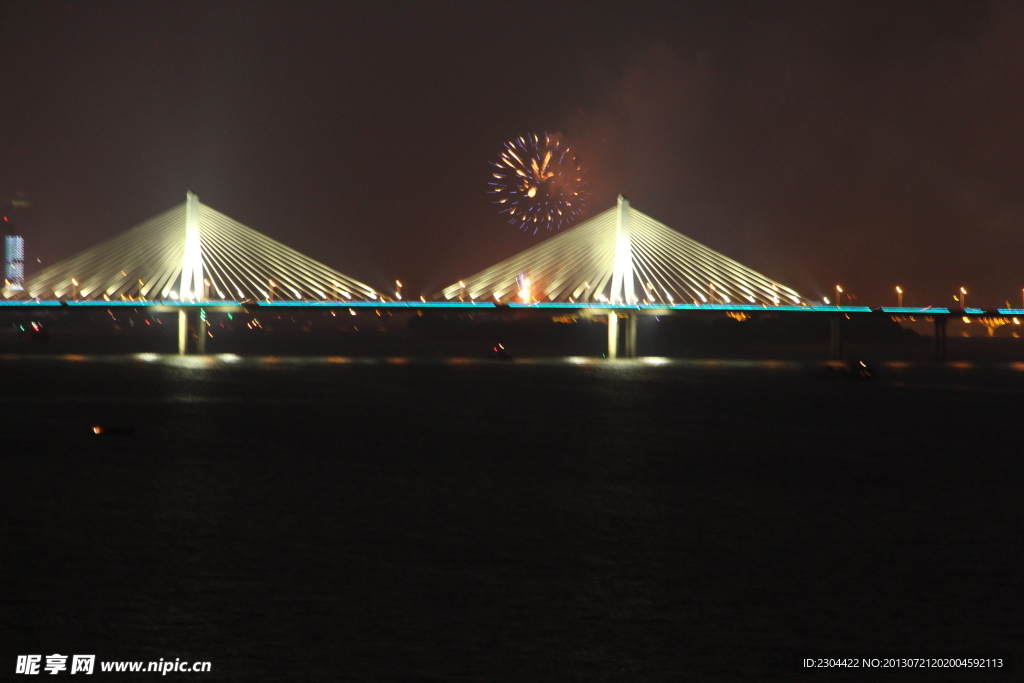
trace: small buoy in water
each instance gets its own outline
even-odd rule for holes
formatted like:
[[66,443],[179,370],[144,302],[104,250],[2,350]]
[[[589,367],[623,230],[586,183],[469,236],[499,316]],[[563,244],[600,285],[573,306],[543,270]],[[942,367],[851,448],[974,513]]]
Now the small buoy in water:
[[849,363],[849,372],[851,379],[857,380],[858,379],[873,380],[877,379],[877,375],[873,367],[863,360],[851,360]]
[[105,436],[122,436],[134,434],[134,429],[129,427],[112,427],[100,425],[92,425],[92,432],[94,435]]

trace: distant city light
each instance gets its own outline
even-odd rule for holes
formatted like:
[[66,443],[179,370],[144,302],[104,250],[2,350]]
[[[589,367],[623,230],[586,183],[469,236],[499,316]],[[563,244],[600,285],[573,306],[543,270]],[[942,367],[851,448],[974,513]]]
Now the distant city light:
[[4,273],[6,289],[11,292],[21,292],[24,288],[24,240],[21,236],[9,235],[4,237],[5,249],[5,262]]

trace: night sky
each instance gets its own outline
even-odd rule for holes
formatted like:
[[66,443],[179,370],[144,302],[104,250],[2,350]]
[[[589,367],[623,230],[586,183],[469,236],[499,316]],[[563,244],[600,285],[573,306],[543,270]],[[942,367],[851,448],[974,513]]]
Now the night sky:
[[183,201],[190,186],[204,203],[369,285],[388,291],[399,277],[407,295],[429,294],[549,236],[522,233],[507,224],[486,193],[490,166],[509,137],[556,131],[583,159],[592,197],[585,217],[609,208],[621,192],[641,211],[812,298],[831,295],[837,282],[867,305],[894,304],[897,283],[907,292],[904,303],[949,305],[962,284],[973,306],[1021,305],[1024,218],[1024,7],[1014,2],[858,2],[463,3],[167,2],[97,3],[3,2],[0,6],[0,199],[25,195],[32,209],[5,209],[25,236],[28,269],[55,262]]

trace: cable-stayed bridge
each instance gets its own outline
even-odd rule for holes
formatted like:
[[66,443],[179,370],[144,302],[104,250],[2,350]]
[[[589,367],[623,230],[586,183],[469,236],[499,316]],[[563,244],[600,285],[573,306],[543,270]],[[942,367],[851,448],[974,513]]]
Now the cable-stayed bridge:
[[448,300],[515,299],[524,303],[553,301],[566,303],[589,302],[636,305],[641,304],[751,304],[760,306],[801,305],[807,303],[797,292],[687,237],[631,207],[626,199],[620,195],[617,206],[564,232],[443,290],[443,297]]
[[[999,309],[994,313],[975,309],[839,306],[816,304],[792,289],[713,250],[634,209],[620,195],[617,206],[474,275],[446,287],[428,301],[391,298],[199,202],[197,195],[188,191],[185,202],[79,254],[51,266],[27,279],[21,292],[6,288],[0,306],[22,308],[61,306],[131,306],[178,312],[179,352],[186,353],[189,327],[198,330],[204,322],[203,311],[230,311],[252,306],[381,308],[570,309],[590,317],[608,318],[608,358],[618,357],[620,317],[626,320],[624,356],[636,356],[637,315],[663,315],[676,311],[735,314],[816,312],[830,314],[834,355],[839,347],[839,316],[870,313],[927,315],[936,322],[936,343],[944,345],[946,320],[949,316],[1024,315],[1023,309]],[[206,335],[197,333],[197,352],[204,352]]]

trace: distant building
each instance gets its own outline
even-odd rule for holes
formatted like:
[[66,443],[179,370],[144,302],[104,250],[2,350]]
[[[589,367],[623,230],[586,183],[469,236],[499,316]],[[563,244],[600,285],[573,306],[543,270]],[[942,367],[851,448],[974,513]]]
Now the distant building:
[[5,264],[4,275],[5,279],[4,286],[6,292],[19,292],[24,290],[24,239],[20,236],[7,235],[5,239]]

